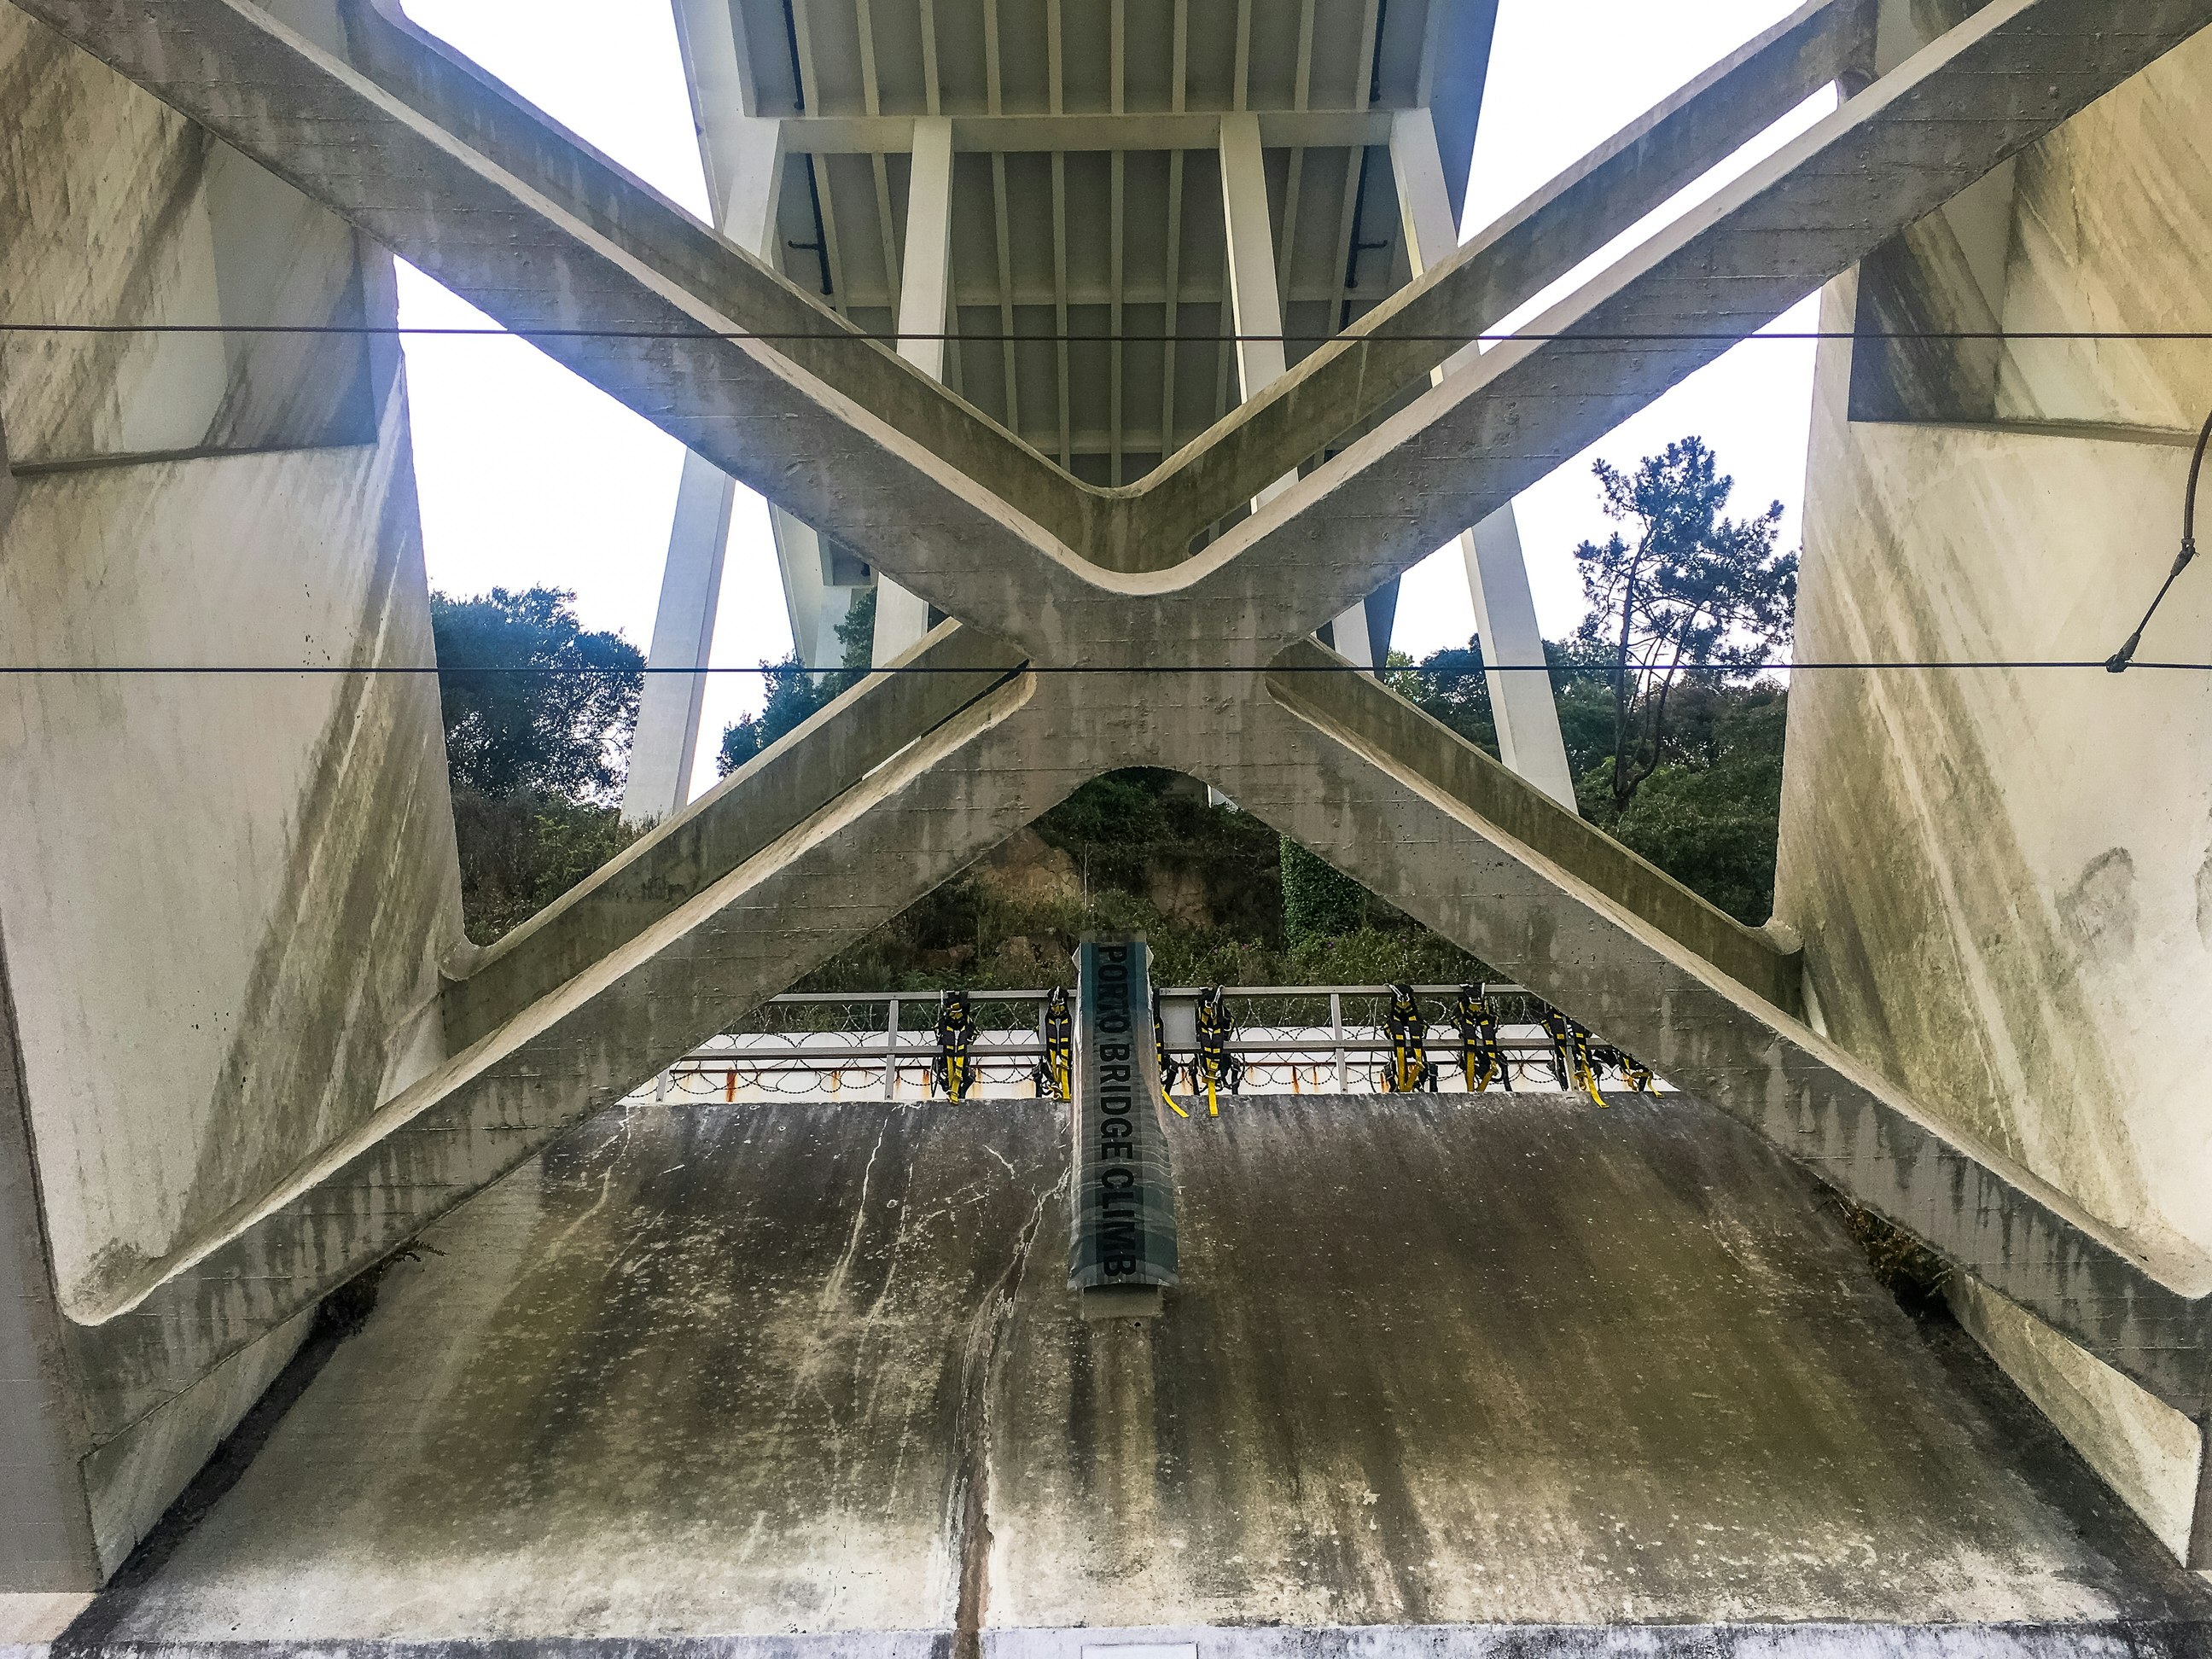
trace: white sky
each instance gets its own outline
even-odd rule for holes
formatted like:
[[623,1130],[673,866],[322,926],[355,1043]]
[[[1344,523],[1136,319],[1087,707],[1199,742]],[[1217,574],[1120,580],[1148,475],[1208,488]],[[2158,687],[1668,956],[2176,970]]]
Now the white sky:
[[[587,626],[617,629],[643,648],[648,641],[682,457],[677,442],[526,345],[509,339],[409,337],[405,347],[427,557],[433,586],[458,594],[544,583],[572,588]],[[1717,58],[1794,9],[1794,0],[1698,0],[1697,6],[1656,5],[1649,0],[1503,0],[1468,197],[1466,229],[1485,223]],[[668,0],[406,0],[407,12],[679,203],[704,216],[705,195]],[[1795,545],[1802,492],[1814,349],[1811,342],[1753,340],[1736,348],[1516,501],[1540,623],[1552,636],[1571,630],[1583,611],[1571,549],[1605,531],[1589,460],[1601,455],[1625,467],[1686,433],[1703,434],[1738,482],[1734,507],[1746,514],[1782,500],[1784,544]],[[787,654],[792,644],[763,507],[742,489],[726,568],[713,662],[744,665]],[[1417,656],[1468,639],[1473,616],[1455,549],[1409,572],[1401,593],[1395,644]],[[489,326],[483,316],[403,265],[400,319],[407,326]],[[758,703],[762,689],[750,675],[715,675],[707,693],[698,784],[711,780],[713,749],[722,726]],[[1753,149],[1771,147],[1832,106],[1825,94]],[[1753,159],[1747,154],[1653,217],[1661,222]],[[1776,325],[1795,331],[1814,325],[1810,301]]]

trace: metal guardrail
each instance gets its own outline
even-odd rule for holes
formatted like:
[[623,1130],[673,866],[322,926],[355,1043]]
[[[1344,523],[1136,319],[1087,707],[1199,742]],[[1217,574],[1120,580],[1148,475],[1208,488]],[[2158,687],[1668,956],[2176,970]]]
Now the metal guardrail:
[[[939,993],[848,992],[782,994],[763,1006],[757,1023],[771,1028],[731,1034],[685,1054],[650,1085],[654,1097],[746,1099],[850,1094],[881,1099],[921,1098],[937,1092],[932,1073],[945,1053],[934,1032]],[[1242,1064],[1246,1091],[1347,1093],[1380,1091],[1379,1074],[1394,1043],[1362,1004],[1387,1000],[1392,988],[1384,985],[1220,987],[1223,1001],[1279,1005],[1267,1013],[1327,1011],[1327,1023],[1270,1019],[1242,1024],[1224,1048]],[[1037,1080],[1046,1054],[1040,1023],[1052,988],[967,992],[979,1026],[966,1051],[979,1095],[1042,1094]],[[1492,1008],[1520,1001],[1532,1018],[1500,1020],[1498,1046],[1520,1087],[1558,1090],[1557,1044],[1540,1026],[1547,1006],[1520,985],[1498,984],[1477,988]],[[1197,1053],[1194,1012],[1205,988],[1174,986],[1158,991],[1166,1051],[1186,1074]],[[1444,1092],[1465,1092],[1457,1027],[1423,1009],[1430,1056]],[[994,1024],[992,1012],[1025,1004],[1031,1015],[1022,1025]],[[1417,1000],[1457,997],[1460,985],[1413,986]],[[1605,1074],[1626,1084],[1626,1074],[1613,1068]],[[916,1030],[907,1023],[917,1015],[927,1022]],[[825,1018],[813,1011],[844,1009]]]

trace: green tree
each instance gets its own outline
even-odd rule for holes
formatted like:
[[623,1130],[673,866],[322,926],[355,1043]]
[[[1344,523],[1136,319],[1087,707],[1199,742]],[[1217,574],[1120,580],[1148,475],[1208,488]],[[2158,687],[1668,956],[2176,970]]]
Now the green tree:
[[619,787],[641,690],[643,659],[619,634],[583,630],[567,591],[538,586],[518,593],[497,587],[471,599],[433,593],[432,611],[460,869],[464,924],[471,940],[487,945],[556,898],[633,840],[611,799]]
[[1288,837],[1280,842],[1279,858],[1284,937],[1293,949],[1345,937],[1359,930],[1365,919],[1368,895],[1361,884]]
[[453,793],[465,932],[475,943],[487,945],[543,908],[635,840],[617,808],[531,791],[495,798],[459,786]]
[[1677,686],[1686,679],[1712,684],[1747,673],[1788,645],[1796,592],[1798,556],[1775,550],[1782,504],[1742,520],[1723,516],[1734,485],[1700,437],[1677,440],[1626,474],[1601,460],[1595,464],[1607,515],[1632,531],[1578,545],[1575,552],[1589,611],[1574,641],[1587,651],[1602,647],[1609,658],[1613,728],[1607,781],[1616,811],[1624,809],[1669,757],[1668,713]]
[[[1739,921],[1757,927],[1771,914],[1776,868],[1787,693],[1771,683],[1693,689],[1674,717],[1680,724],[1671,757],[1650,775],[1628,807],[1602,822],[1621,842]],[[1587,775],[1601,812],[1610,802],[1604,767]]]
[[858,597],[836,628],[843,666],[838,670],[818,672],[806,669],[794,652],[779,662],[761,664],[764,677],[763,707],[726,727],[717,753],[717,775],[726,776],[793,730],[864,677],[871,665],[877,589],[869,588]]
[[449,768],[455,784],[495,799],[531,791],[577,801],[609,802],[620,791],[642,684],[644,659],[619,633],[585,630],[573,611],[574,592],[541,586],[516,592],[497,586],[468,599],[434,592],[430,605]]

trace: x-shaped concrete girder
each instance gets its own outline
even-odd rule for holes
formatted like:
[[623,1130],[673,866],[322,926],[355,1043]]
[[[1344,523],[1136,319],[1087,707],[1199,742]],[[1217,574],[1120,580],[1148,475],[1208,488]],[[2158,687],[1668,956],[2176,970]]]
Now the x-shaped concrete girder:
[[[367,56],[380,82],[286,30],[245,0],[18,0],[25,5],[809,523],[848,544],[939,608],[1020,645],[1048,666],[1202,661],[1256,666],[1427,553],[2204,22],[2204,0],[2139,0],[2090,9],[2057,0],[1997,0],[1530,325],[1536,337],[1501,344],[1188,560],[1190,538],[1269,482],[1258,465],[1318,451],[1364,410],[1337,404],[1325,367],[1362,346],[1334,345],[1260,407],[1297,413],[1255,457],[1235,434],[1258,414],[1241,411],[1141,484],[1116,491],[1085,487],[609,165],[479,84],[469,96],[450,58],[396,47],[388,25]],[[1376,327],[1442,308],[1490,321],[1527,290],[1504,289],[1491,239],[1425,276]],[[753,331],[829,337],[804,342],[726,337]],[[1396,380],[1364,401],[1369,410],[1404,388]]]
[[[951,873],[1102,769],[1140,762],[1190,771],[1740,1116],[2172,1403],[2203,1413],[2210,1271],[2186,1250],[2152,1258],[1986,1151],[1965,1146],[1796,1021],[1769,952],[1650,872],[1636,893],[1592,881],[1602,837],[1530,803],[1493,766],[1368,681],[1327,673],[1304,635],[2209,20],[2212,0],[1996,0],[1530,325],[1366,433],[1192,558],[1188,544],[1293,457],[1316,452],[1403,390],[1360,380],[1360,353],[1398,367],[1421,356],[1408,316],[1497,319],[1578,240],[1553,213],[1568,189],[1431,274],[1348,343],[1330,347],[1139,487],[1090,490],[622,174],[395,27],[362,19],[357,70],[237,0],[16,0],[89,49],[939,607],[998,635],[1007,678],[965,706],[872,734],[884,762],[819,801],[800,794],[755,815],[773,838],[669,886],[604,952],[540,974],[530,998],[293,1183],[108,1300],[73,1304],[101,1421],[125,1422],[185,1376],[183,1357],[231,1351]],[[1835,58],[1844,7],[1811,7],[1749,62]],[[663,832],[673,839],[757,801],[768,769],[744,774]],[[787,771],[837,717],[779,757]]]

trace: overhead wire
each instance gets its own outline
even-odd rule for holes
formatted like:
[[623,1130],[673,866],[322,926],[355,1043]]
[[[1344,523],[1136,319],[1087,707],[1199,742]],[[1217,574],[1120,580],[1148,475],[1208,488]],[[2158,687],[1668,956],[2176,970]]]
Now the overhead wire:
[[[857,330],[780,331],[318,324],[0,322],[0,335],[249,335],[509,339],[586,339],[866,342],[893,346],[908,340],[977,343],[1162,343],[1170,337],[1129,332],[1088,333],[872,332]],[[1727,343],[1849,340],[2044,342],[2212,342],[2212,330],[1776,330],[1752,331],[1394,332],[1364,337],[1370,343],[1492,343],[1563,340],[1589,343]],[[2209,415],[2195,444],[2185,492],[2180,550],[2141,621],[2119,650],[2105,659],[1869,659],[1728,665],[1729,675],[1830,671],[2069,670],[2212,672],[2212,663],[2135,660],[2143,632],[2196,553],[2194,514],[2212,424]],[[599,676],[650,673],[761,675],[790,671],[783,665],[635,668],[517,664],[453,666],[301,665],[0,665],[0,675],[482,674]],[[1238,665],[1164,665],[1033,666],[1026,672],[1058,674],[1204,674],[1369,672],[1355,665],[1302,665],[1255,671]],[[1235,331],[1175,335],[1181,342],[1313,343],[1362,337]],[[1621,671],[1614,665],[1485,665],[1480,672],[1612,675]],[[1453,665],[1405,665],[1380,672],[1443,677],[1477,672]],[[867,671],[878,674],[971,673],[975,670],[915,665]],[[1629,665],[1626,672],[1652,674],[1671,672],[1662,665]]]
[[1266,343],[1325,345],[1340,340],[1355,344],[1443,343],[1453,345],[1558,342],[1636,344],[1863,340],[2027,343],[2212,343],[2212,330],[1858,330],[1480,331],[1424,331],[1328,335],[1290,332],[981,331],[877,331],[860,330],[769,330],[547,325],[521,327],[392,324],[90,323],[0,321],[0,334],[92,335],[269,335],[289,337],[465,337],[492,339],[590,339],[864,343],[893,348],[903,342],[1069,344]]

